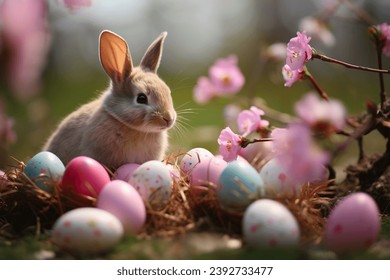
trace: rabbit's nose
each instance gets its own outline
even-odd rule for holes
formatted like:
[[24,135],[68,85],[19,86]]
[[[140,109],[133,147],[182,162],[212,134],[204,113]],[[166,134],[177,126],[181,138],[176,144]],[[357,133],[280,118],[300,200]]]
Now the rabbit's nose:
[[163,118],[166,123],[167,127],[170,127],[168,128],[172,127],[175,121],[173,118],[169,118],[163,117]]
[[168,128],[172,127],[174,125],[175,121],[175,115],[170,113],[171,112],[164,112],[163,116],[163,120],[165,121]]

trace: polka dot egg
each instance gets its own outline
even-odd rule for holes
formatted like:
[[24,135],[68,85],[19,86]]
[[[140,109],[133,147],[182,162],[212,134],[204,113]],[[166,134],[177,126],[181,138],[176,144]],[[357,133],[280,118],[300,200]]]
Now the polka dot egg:
[[[37,186],[44,190],[48,192],[54,191],[50,185],[50,179],[55,181],[59,181],[63,175],[65,167],[61,160],[54,154],[48,151],[44,151],[37,154],[28,161],[23,171]],[[46,178],[41,175],[46,175]]]
[[268,199],[261,199],[252,203],[245,211],[243,219],[243,231],[244,239],[248,246],[258,248],[263,247],[267,248],[290,247],[297,246],[300,240],[300,229],[297,221],[291,212],[282,204],[276,201]]
[[71,253],[86,254],[91,254],[104,252],[110,249],[120,241],[123,235],[123,228],[121,223],[115,216],[108,212],[97,208],[87,207],[83,207],[69,211],[58,218],[54,225],[51,238],[52,242],[60,248]]
[[202,148],[193,148],[184,155],[180,163],[180,169],[183,175],[187,175],[191,172],[195,165],[197,165],[203,159],[213,158],[214,156],[211,152],[206,149]]
[[280,193],[298,193],[300,189],[300,185],[295,182],[288,177],[282,166],[277,159],[271,159],[262,167],[259,173],[262,178],[264,182],[265,187],[268,193],[272,195],[276,195]]
[[170,170],[165,164],[156,160],[152,160],[144,163],[136,169],[129,181],[130,184],[139,192],[145,203],[150,205],[153,208],[161,208],[165,206],[168,202],[170,198],[172,191],[172,185],[173,183],[171,175]]
[[377,239],[379,235],[381,226],[380,212],[373,198],[368,194],[361,192],[356,192],[345,197],[337,203],[329,215],[327,223],[325,227],[324,242],[328,248],[338,253],[344,253],[364,250],[370,247]]

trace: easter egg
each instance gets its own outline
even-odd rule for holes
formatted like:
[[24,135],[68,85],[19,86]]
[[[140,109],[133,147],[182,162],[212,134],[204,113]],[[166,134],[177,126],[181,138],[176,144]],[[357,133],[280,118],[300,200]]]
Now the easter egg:
[[381,223],[379,210],[373,198],[366,193],[356,192],[345,197],[337,203],[330,213],[325,229],[324,240],[325,245],[330,249],[338,253],[343,253],[367,249],[371,245],[377,240],[380,230]]
[[6,173],[4,171],[0,170],[0,187],[5,187],[7,185],[8,181],[8,179]]
[[155,160],[151,160],[144,163],[139,167],[135,171],[130,179],[129,183],[138,191],[143,199],[147,203],[153,208],[161,208],[165,206],[168,202],[170,198],[172,191],[172,184],[173,184],[169,168],[165,164],[160,161]]
[[64,188],[68,188],[80,194],[89,196],[97,198],[98,195],[103,187],[110,181],[110,177],[105,169],[100,163],[93,159],[85,156],[80,156],[73,159],[67,164],[62,180],[62,185]]
[[268,193],[273,195],[277,194],[284,193],[294,194],[299,193],[301,186],[286,175],[286,173],[283,167],[277,159],[272,159],[265,163],[261,169],[259,173],[264,182],[264,185]]
[[201,188],[196,188],[200,186],[209,187],[216,189],[219,184],[219,178],[222,172],[227,165],[227,162],[221,158],[215,157],[209,157],[211,158],[206,158],[196,165],[194,167],[190,172],[189,177],[189,181],[192,193],[199,194],[203,192]]
[[282,204],[276,201],[269,199],[260,199],[249,205],[244,214],[242,222],[244,239],[248,246],[258,248],[262,247],[269,248],[277,248],[297,246],[300,240],[300,231],[298,223],[293,214]]
[[[239,155],[238,155],[236,159],[237,160],[245,163],[246,164],[250,164],[245,158]],[[224,159],[222,155],[219,154],[214,157],[221,159]]]
[[59,217],[53,226],[52,234],[51,238],[52,242],[62,249],[73,253],[86,254],[99,253],[107,251],[119,242],[123,235],[123,228],[121,223],[115,216],[108,212],[101,209],[89,207],[83,207],[81,208],[77,208],[66,213]]
[[128,163],[119,167],[115,172],[113,178],[115,179],[122,180],[126,182],[128,182],[134,172],[140,165],[135,163]]
[[118,218],[122,224],[126,234],[135,234],[139,232],[145,223],[146,217],[146,209],[142,198],[140,195],[132,186],[125,182],[120,180],[113,180],[104,186],[103,190],[101,191],[97,200],[97,207],[109,212]]
[[235,208],[239,209],[245,207],[254,199],[264,194],[264,183],[257,170],[248,163],[239,160],[235,160],[228,163],[224,170],[222,172],[219,178],[219,182],[220,186],[216,190],[217,197],[222,206],[228,208]]
[[202,148],[193,148],[184,155],[180,163],[180,169],[183,175],[188,175],[190,171],[194,168],[195,165],[199,163],[202,159],[215,157],[214,156],[211,152],[206,149]]
[[[31,158],[27,163],[23,171],[37,186],[44,190],[48,192],[52,192],[53,190],[47,177],[55,181],[59,181],[63,175],[65,167],[61,160],[54,154],[50,152],[46,151],[42,151]],[[46,175],[46,178],[40,175]]]
[[259,162],[267,158],[271,154],[273,145],[272,146],[272,141],[268,141],[264,142],[259,142],[250,144],[244,148],[240,148],[239,155],[246,159],[247,161],[251,163],[255,162]]

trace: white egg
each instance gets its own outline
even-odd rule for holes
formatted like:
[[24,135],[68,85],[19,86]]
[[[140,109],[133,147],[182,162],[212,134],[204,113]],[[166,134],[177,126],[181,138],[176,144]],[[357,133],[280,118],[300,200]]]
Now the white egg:
[[124,231],[121,222],[112,214],[104,210],[91,207],[83,207],[69,211],[58,218],[53,227],[52,236],[51,238],[52,242],[62,249],[69,252],[83,254],[100,253],[108,250],[118,243],[122,238]]
[[189,174],[196,164],[198,164],[202,159],[203,158],[211,158],[215,156],[212,153],[206,149],[202,148],[193,148],[184,155],[180,163],[180,169],[182,173],[184,176]]
[[168,202],[170,198],[172,191],[173,180],[172,179],[170,170],[165,164],[160,161],[155,160],[151,160],[142,164],[141,166],[136,169],[129,181],[130,184],[139,192],[141,196],[144,200],[146,204],[148,204],[153,208],[161,208],[165,206]]
[[283,166],[279,163],[277,159],[271,159],[262,167],[259,173],[263,180],[266,189],[269,194],[274,195],[282,193],[290,193],[288,194],[297,193],[300,191],[301,186],[289,178],[284,170]]
[[298,223],[296,219],[290,211],[282,204],[276,201],[269,199],[260,199],[249,205],[244,214],[243,221],[243,231],[244,239],[249,246],[258,248],[261,247],[271,248],[278,247],[290,247],[298,245],[300,238],[300,231]]

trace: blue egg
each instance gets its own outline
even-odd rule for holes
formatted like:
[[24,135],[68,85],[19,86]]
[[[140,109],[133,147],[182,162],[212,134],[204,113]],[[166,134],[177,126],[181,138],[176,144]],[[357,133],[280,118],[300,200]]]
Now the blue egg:
[[44,151],[37,154],[29,160],[24,169],[24,173],[39,187],[44,190],[48,192],[53,192],[52,188],[47,184],[48,180],[44,178],[42,178],[42,174],[47,176],[55,181],[59,181],[61,178],[65,170],[65,167],[61,160],[54,154],[48,151]]
[[236,160],[228,163],[227,167],[223,171],[219,179],[219,182],[221,187],[216,189],[217,196],[219,201],[223,207],[233,209],[242,209],[249,205],[253,200],[264,195],[265,191],[263,180],[255,168],[248,163]]

